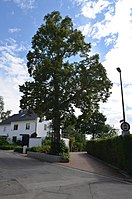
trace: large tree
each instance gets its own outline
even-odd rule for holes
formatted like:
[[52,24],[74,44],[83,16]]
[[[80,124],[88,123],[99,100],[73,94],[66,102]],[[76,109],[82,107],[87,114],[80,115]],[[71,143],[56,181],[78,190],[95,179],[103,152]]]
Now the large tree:
[[74,107],[80,108],[81,112],[91,112],[96,109],[99,105],[99,101],[106,102],[110,94],[110,89],[112,85],[109,79],[108,79],[106,71],[102,64],[99,61],[99,55],[97,54],[90,56],[91,44],[85,42],[85,38],[79,30],[73,28],[73,24],[71,18],[68,17],[62,18],[58,10],[44,16],[44,23],[40,27],[32,39],[32,50],[29,51],[27,55],[27,63],[28,71],[33,80],[26,82],[20,86],[20,90],[23,94],[20,103],[20,107],[23,109],[33,110],[35,112],[41,117],[45,116],[47,119],[51,119],[53,127],[54,135],[54,142],[55,148],[60,140],[60,130],[61,122],[67,114],[74,114]]

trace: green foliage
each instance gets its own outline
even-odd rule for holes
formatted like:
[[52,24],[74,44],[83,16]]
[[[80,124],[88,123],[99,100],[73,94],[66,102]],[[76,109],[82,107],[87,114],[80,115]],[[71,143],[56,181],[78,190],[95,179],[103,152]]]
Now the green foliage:
[[14,150],[16,147],[16,145],[11,144],[13,145],[9,144],[6,144],[8,145],[0,145],[0,149],[3,150]]
[[15,144],[9,144],[7,140],[7,137],[0,137],[0,149],[5,150],[14,150],[16,146]]
[[4,97],[0,96],[0,114],[4,109],[4,103],[3,98]]
[[[90,56],[89,54],[91,50],[91,44],[85,42],[85,39],[82,33],[78,30],[73,28],[73,24],[71,18],[67,17],[63,19],[58,11],[54,11],[44,17],[44,23],[40,27],[32,39],[32,50],[29,51],[27,55],[27,63],[28,71],[31,77],[32,77],[32,81],[28,81],[20,86],[20,90],[23,94],[20,101],[20,105],[21,109],[32,110],[36,113],[41,117],[46,116],[47,120],[52,120],[52,126],[54,135],[53,138],[54,146],[57,147],[57,143],[59,146],[60,138],[60,128],[63,119],[69,115],[74,115],[74,110],[73,106],[77,108],[81,109],[82,112],[86,112],[90,113],[98,107],[99,107],[99,101],[106,102],[110,94],[110,89],[112,85],[111,81],[108,79],[106,71],[102,64],[99,61],[99,55],[95,54],[96,55]],[[78,58],[78,62],[73,60],[76,55]],[[54,152],[58,154],[58,149],[54,148]]]
[[58,153],[58,154],[62,159],[63,162],[69,162],[70,156],[68,147],[66,147],[65,143],[62,139],[59,144]]
[[125,136],[116,136],[112,138],[102,139],[95,140],[89,141],[87,143],[87,151],[88,153],[101,159],[126,171],[130,174],[132,175],[132,135],[129,135]]
[[0,137],[0,146],[3,145],[8,145],[9,144],[6,137]]
[[115,129],[113,129],[110,125],[106,124],[105,125],[106,120],[106,116],[105,116],[96,109],[95,111],[89,114],[88,112],[84,113],[78,117],[76,124],[76,130],[77,130],[85,134],[90,134],[92,135],[92,139],[99,138],[103,138],[115,136],[117,134]]
[[35,152],[46,153],[50,153],[51,149],[51,146],[47,145],[42,145],[44,146],[36,146],[29,148],[27,148],[27,151]]
[[[52,151],[52,144],[54,144],[50,142],[50,145],[49,142],[50,140],[47,139],[45,142],[44,144],[43,142],[43,146],[36,146],[29,148],[27,148],[27,151],[35,152],[44,153],[50,154],[54,154],[54,151]],[[57,153],[54,155],[59,155],[61,157],[63,162],[65,162],[69,161],[70,156],[69,151],[69,150],[66,146],[63,140],[62,139],[59,143],[59,145],[57,145]]]
[[23,151],[23,147],[19,146],[17,146],[16,148],[15,146],[14,152],[22,153]]
[[[53,154],[56,155],[54,154],[59,155],[61,153],[69,153],[69,150],[67,146],[66,148],[65,142],[62,140],[61,139],[59,143],[56,143],[52,142],[51,145],[51,154]],[[54,148],[56,148],[56,153],[54,152]],[[56,144],[56,146],[53,145]]]
[[50,137],[47,137],[43,140],[42,145],[50,145],[51,147],[51,142],[52,142]]
[[61,158],[62,159],[61,162],[69,162],[70,158],[70,156],[69,152],[67,153],[66,153],[62,152],[64,153],[59,153],[59,155]]
[[11,112],[11,110],[6,110],[8,111],[4,112],[4,100],[2,96],[0,96],[0,120],[4,120],[8,118],[10,116]]
[[81,130],[77,128],[77,123],[78,119],[74,116],[69,116],[64,119],[62,129],[62,133],[63,137],[68,138],[70,141],[70,151],[85,151],[86,140],[85,135],[86,134],[84,134],[80,131]]

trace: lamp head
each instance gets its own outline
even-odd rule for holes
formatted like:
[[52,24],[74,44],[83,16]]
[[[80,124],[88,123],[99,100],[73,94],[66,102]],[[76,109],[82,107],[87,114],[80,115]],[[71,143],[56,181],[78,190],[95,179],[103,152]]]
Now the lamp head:
[[121,73],[121,69],[119,67],[117,68],[116,68],[119,73]]

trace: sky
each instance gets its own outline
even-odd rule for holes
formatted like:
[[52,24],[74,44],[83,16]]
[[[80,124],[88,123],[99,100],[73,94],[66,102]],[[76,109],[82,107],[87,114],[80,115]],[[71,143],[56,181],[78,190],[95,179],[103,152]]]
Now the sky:
[[31,47],[31,42],[32,38],[42,23],[45,15],[55,10],[60,12],[62,17],[68,16],[71,17],[75,28],[82,31],[86,41],[91,43],[92,47],[91,51],[93,54],[98,53],[100,57],[100,61],[106,69],[109,78],[113,84],[112,93],[107,103],[100,105],[100,110],[107,118],[107,123],[115,128],[120,129],[120,122],[123,118],[122,109],[122,105],[120,81],[120,75],[116,68],[120,67],[121,71],[123,87],[124,104],[125,110],[126,120],[132,127],[132,2],[129,0],[47,0],[0,0],[0,96],[3,96],[5,105],[5,110],[12,110],[12,114],[18,113],[20,109],[20,101],[22,93],[19,92],[19,85],[22,85],[29,77],[26,65],[26,56]]

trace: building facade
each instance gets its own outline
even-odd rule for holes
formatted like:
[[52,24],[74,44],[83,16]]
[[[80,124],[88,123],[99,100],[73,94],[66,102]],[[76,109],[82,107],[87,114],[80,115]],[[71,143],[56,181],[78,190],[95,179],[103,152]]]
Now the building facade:
[[4,136],[9,138],[7,139],[11,142],[9,143],[16,142],[19,140],[23,141],[26,137],[28,139],[31,137],[38,136],[36,137],[41,137],[45,138],[47,135],[47,133],[51,131],[51,122],[49,121],[43,120],[41,123],[39,117],[34,113],[33,113],[29,115],[26,111],[24,112],[23,113],[22,111],[17,114],[15,114],[11,116],[7,119],[1,122],[0,125],[0,136]]

